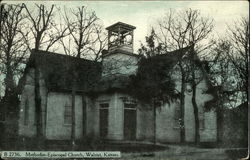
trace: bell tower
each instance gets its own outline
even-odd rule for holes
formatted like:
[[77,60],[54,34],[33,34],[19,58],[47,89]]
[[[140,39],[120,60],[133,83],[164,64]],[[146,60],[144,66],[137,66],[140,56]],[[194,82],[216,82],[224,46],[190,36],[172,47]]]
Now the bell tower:
[[108,31],[108,50],[109,52],[118,49],[126,51],[133,53],[133,43],[134,37],[133,30],[137,27],[135,27],[131,25],[120,22],[118,22],[106,28]]
[[137,28],[133,26],[125,23],[119,22],[116,23],[106,28],[108,32],[108,50],[102,54],[103,62],[103,69],[102,76],[118,74],[128,75],[132,74],[136,72],[138,59],[138,55],[137,55],[133,53],[134,29]]

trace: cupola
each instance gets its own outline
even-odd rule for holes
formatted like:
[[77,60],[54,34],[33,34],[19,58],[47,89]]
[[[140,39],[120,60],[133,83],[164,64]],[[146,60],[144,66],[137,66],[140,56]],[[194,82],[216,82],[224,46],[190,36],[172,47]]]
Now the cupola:
[[108,31],[108,51],[111,52],[117,49],[118,49],[133,53],[133,44],[134,36],[133,31],[136,27],[133,26],[125,23],[119,22],[116,23],[106,28]]
[[103,69],[102,76],[115,75],[119,74],[120,75],[130,75],[135,73],[137,69],[138,55],[133,53],[134,29],[137,28],[133,26],[125,23],[119,22],[116,23],[106,28],[108,32],[108,49],[105,53],[104,51],[102,56],[103,60]]

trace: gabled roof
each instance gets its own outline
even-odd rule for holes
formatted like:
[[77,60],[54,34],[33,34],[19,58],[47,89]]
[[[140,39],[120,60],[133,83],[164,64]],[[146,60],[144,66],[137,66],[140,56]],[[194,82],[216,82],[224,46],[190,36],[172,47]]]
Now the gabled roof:
[[35,51],[33,50],[30,56],[30,58],[25,70],[26,73],[30,68],[38,68],[42,75],[45,81],[46,86],[49,91],[68,91],[72,90],[73,80],[74,76],[72,75],[74,74],[73,70],[75,70],[77,74],[76,85],[77,91],[83,91],[89,89],[94,86],[94,84],[100,79],[101,75],[101,63],[89,60],[76,58],[76,57],[49,52],[43,51]]
[[[26,74],[30,68],[36,68],[41,72],[47,88],[50,91],[66,92],[72,90],[74,74],[72,70],[75,70],[77,74],[76,85],[76,91],[81,92],[103,92],[115,90],[124,90],[128,89],[127,87],[131,82],[131,78],[127,75],[118,75],[107,77],[101,77],[102,70],[102,66],[100,62],[93,61],[61,54],[44,51],[32,51],[30,58],[25,70]],[[139,61],[138,65],[138,69],[148,67],[158,63],[169,64],[170,68],[177,64],[180,59],[190,50],[190,46],[182,49],[148,58],[147,59],[143,58]],[[21,87],[24,85],[25,76],[20,80]]]

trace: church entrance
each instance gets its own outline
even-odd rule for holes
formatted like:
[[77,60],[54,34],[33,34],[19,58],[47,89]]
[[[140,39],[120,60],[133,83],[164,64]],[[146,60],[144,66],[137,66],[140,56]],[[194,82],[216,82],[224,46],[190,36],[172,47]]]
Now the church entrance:
[[124,140],[135,140],[136,138],[136,105],[132,104],[124,104]]

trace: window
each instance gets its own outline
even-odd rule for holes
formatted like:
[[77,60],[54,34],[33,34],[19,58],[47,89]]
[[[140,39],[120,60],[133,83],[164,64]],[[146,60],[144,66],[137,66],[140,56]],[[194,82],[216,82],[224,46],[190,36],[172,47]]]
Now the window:
[[175,106],[174,115],[174,122],[175,120],[174,128],[178,129],[178,128],[182,127],[180,126],[181,120],[181,113],[180,115],[181,111],[180,108],[177,104],[177,106]]
[[29,103],[28,99],[25,100],[24,109],[24,125],[28,125],[29,119]]
[[124,108],[123,127],[124,139],[127,140],[135,140],[136,138],[136,133],[137,117],[136,104],[130,103],[124,103]]
[[108,133],[108,116],[109,112],[108,114],[109,104],[107,103],[104,103],[100,104],[99,122],[99,127],[100,137],[101,139],[105,139],[107,137]]
[[64,124],[68,124],[68,125],[72,124],[72,107],[69,105],[65,105],[64,116]]

